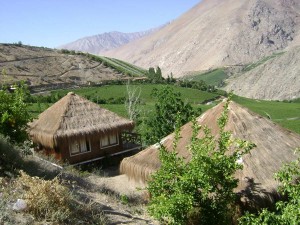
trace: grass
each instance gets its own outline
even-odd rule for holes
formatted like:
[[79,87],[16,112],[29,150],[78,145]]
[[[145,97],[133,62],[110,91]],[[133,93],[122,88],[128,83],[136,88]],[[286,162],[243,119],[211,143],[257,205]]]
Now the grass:
[[[126,85],[106,85],[108,86],[96,87],[90,87],[77,89],[67,90],[63,90],[53,91],[54,93],[58,93],[62,95],[66,95],[70,91],[72,91],[79,95],[89,99],[106,99],[116,98],[114,99],[122,98],[126,98]],[[202,102],[211,99],[212,99],[219,95],[216,93],[210,93],[194,89],[180,87],[176,86],[172,86],[176,92],[180,92],[183,100],[190,103],[195,107],[200,106]],[[132,85],[133,87],[140,88],[141,92],[140,99],[141,103],[141,107],[143,111],[148,112],[154,109],[155,99],[151,95],[152,91],[156,88],[158,89],[163,88],[164,85],[158,84],[148,84],[146,85]],[[124,104],[100,104],[101,106],[110,110],[116,113],[121,116],[127,117],[127,115]],[[41,112],[48,108],[51,104],[44,103],[40,103],[39,107],[37,103],[33,103],[29,105],[29,109],[32,115],[35,117]]]
[[219,68],[207,72],[195,75],[192,78],[192,80],[197,81],[203,80],[206,84],[216,86],[218,86],[228,77],[223,68]]
[[[287,102],[269,101],[248,99],[234,95],[233,100],[240,104],[261,115],[268,118],[286,128],[294,131],[300,134],[300,103],[299,99],[291,102],[292,103]],[[101,99],[104,99],[126,97],[126,85],[109,85],[111,86],[93,87],[76,89],[71,91],[88,98],[97,96]],[[200,104],[206,100],[211,99],[223,93],[210,93],[188,88],[173,86],[176,91],[181,93],[182,99],[191,103],[193,107],[200,107],[203,112],[214,106],[216,103],[209,105]],[[154,110],[155,100],[151,95],[152,90],[155,88],[162,88],[164,85],[152,84],[145,85],[133,85],[141,89],[141,109],[145,116],[150,114],[148,113]],[[124,104],[101,104],[101,106],[116,113],[121,116],[128,117]],[[50,106],[52,104],[46,103],[41,103],[39,110],[37,104],[30,104],[30,110],[33,116],[36,116]],[[59,91],[54,91],[65,95],[72,90],[61,90]]]
[[269,60],[281,55],[285,53],[283,52],[278,52],[280,53],[275,53],[270,56],[265,57],[258,61],[254,63],[247,65],[243,70],[243,72],[247,72],[263,64]]
[[257,100],[249,99],[237,96],[234,96],[233,99],[236,102],[265,117],[269,118],[273,121],[288,129],[292,130],[300,134],[300,103],[298,102],[290,102],[292,103],[285,102],[271,101]]

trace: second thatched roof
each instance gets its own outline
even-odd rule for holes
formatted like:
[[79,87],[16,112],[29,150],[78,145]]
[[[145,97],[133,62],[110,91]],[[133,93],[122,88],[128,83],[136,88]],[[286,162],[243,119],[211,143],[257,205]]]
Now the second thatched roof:
[[127,129],[133,129],[134,125],[133,121],[131,121],[116,114],[106,109],[102,108],[98,105],[80,96],[70,92],[68,94],[39,115],[38,119],[29,124],[29,134],[33,141],[49,148],[54,148],[59,138],[73,137],[117,131]]
[[[229,120],[226,129],[232,131],[234,137],[247,140],[252,142],[257,146],[248,154],[242,157],[242,162],[244,166],[243,170],[238,172],[235,176],[240,179],[239,190],[245,189],[248,181],[252,180],[262,188],[268,191],[275,190],[278,185],[273,176],[280,168],[282,164],[290,162],[296,159],[294,152],[295,148],[300,147],[300,135],[283,128],[269,120],[233,102],[229,103]],[[158,152],[159,145],[153,145],[133,156],[123,159],[120,166],[121,172],[126,174],[128,177],[137,181],[147,182],[152,174],[160,168],[159,151]],[[218,132],[217,120],[223,111],[223,103],[220,104],[209,110],[204,114],[197,118],[197,122],[202,125],[207,125],[212,131],[215,136]],[[180,135],[180,139],[176,149],[179,155],[189,161],[191,156],[188,146],[192,135],[192,124],[188,123],[181,127]],[[174,133],[164,138],[161,142],[169,151],[173,148]],[[202,137],[204,132],[200,132],[198,137]]]

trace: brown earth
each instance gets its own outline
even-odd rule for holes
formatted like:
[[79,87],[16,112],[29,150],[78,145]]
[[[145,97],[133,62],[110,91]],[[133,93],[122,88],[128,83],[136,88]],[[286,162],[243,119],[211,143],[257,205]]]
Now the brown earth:
[[225,88],[226,91],[232,91],[236,94],[242,96],[250,98],[258,99],[273,100],[290,100],[300,98],[300,46],[292,48],[288,51],[283,54],[271,59],[247,72],[243,73],[237,73],[229,79],[227,81],[227,85]]
[[247,1],[233,0],[204,0],[174,21],[160,30],[150,35],[111,51],[104,53],[106,55],[124,60],[145,68],[160,66],[165,77],[172,72],[175,77],[179,77],[191,71],[198,71],[231,65],[251,63],[280,50],[286,49],[290,46],[300,45],[300,1],[296,0],[251,0]]
[[0,71],[1,69],[0,83],[12,83],[17,81],[24,80],[31,86],[44,85],[77,84],[79,85],[91,82],[100,82],[103,80],[111,80],[121,78],[123,75],[117,71],[104,65],[100,62],[94,61],[86,56],[84,55],[72,55],[64,54],[59,50],[21,45],[23,46],[4,44],[0,44]]

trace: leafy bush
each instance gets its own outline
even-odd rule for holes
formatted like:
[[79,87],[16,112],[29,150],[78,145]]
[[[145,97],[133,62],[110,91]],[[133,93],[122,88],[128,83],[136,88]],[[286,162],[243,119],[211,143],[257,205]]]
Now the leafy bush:
[[6,136],[10,137],[10,140],[17,143],[21,143],[28,139],[28,136],[26,131],[27,127],[27,123],[32,119],[28,111],[27,106],[25,102],[25,98],[27,91],[26,87],[23,85],[13,87],[15,88],[12,93],[4,89],[0,90],[0,133]]
[[[231,133],[224,130],[226,124],[228,120],[228,102],[225,104],[224,111],[218,121],[220,131],[216,137],[213,137],[210,130],[205,127],[199,127],[195,119],[193,123],[193,134],[189,148],[192,157],[188,164],[181,158],[175,150],[180,136],[179,130],[177,127],[173,150],[169,151],[162,147],[160,153],[161,168],[153,175],[148,187],[151,197],[150,203],[148,209],[150,214],[156,218],[169,224],[185,224],[188,222],[196,224],[230,224],[235,207],[234,205],[236,196],[233,191],[237,186],[238,180],[234,178],[235,172],[243,167],[238,163],[238,159],[250,151],[253,145],[249,142],[232,138]],[[201,128],[205,134],[203,138],[196,138]]]
[[145,140],[148,144],[152,144],[158,141],[165,136],[174,131],[177,114],[180,113],[180,119],[178,122],[180,126],[187,122],[191,119],[193,115],[198,114],[201,109],[197,110],[193,110],[192,106],[188,103],[184,103],[181,97],[181,93],[173,91],[175,90],[169,86],[166,86],[160,90],[156,89],[153,90],[152,95],[156,98],[155,109],[154,115],[147,120],[145,122],[147,126],[143,136],[144,136]]

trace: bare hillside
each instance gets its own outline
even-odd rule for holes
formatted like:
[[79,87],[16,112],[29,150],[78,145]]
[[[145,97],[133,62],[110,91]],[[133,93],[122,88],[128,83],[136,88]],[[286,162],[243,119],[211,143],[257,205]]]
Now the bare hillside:
[[0,70],[1,72],[0,83],[5,83],[9,84],[17,81],[24,80],[31,86],[70,84],[85,84],[89,82],[99,82],[103,80],[112,80],[120,78],[124,76],[118,71],[108,66],[101,62],[93,60],[85,55],[76,55],[64,54],[59,50],[29,46],[22,45],[22,46],[7,44],[0,44]]
[[276,100],[280,100],[300,98],[300,45],[288,51],[283,54],[273,58],[260,65],[241,75],[237,75],[228,80],[228,84],[225,89],[228,91],[233,90],[235,94],[246,97],[251,98],[257,99]]
[[159,29],[160,28],[155,28],[157,29],[153,29],[141,32],[129,33],[125,33],[114,31],[116,32],[109,32],[82,38],[73,42],[65,44],[61,46],[58,47],[61,49],[66,49],[80,51],[84,52],[88,52],[92,54],[99,54],[105,51],[111,50],[126,44],[130,42],[141,38],[145,36],[150,34]]
[[156,32],[143,38],[111,51],[105,53],[105,55],[125,60],[145,68],[152,66],[161,66],[165,76],[172,72],[177,77],[181,76],[191,71],[199,71],[222,66],[240,64],[246,64],[260,59],[275,52],[297,44],[300,39],[300,0],[250,0],[246,1],[234,0],[204,0],[173,22]]

